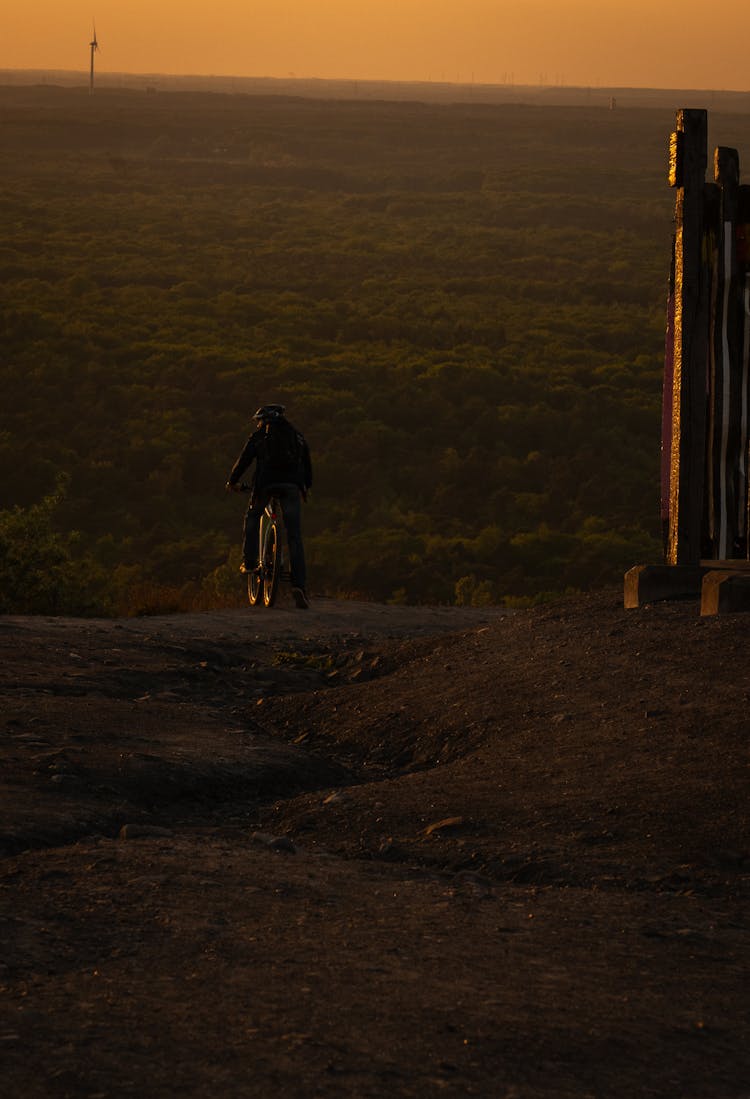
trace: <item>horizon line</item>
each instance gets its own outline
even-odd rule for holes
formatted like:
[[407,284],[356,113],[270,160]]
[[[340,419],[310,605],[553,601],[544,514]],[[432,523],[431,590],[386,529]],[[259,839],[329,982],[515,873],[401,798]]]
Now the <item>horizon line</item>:
[[[119,70],[98,73],[101,80],[121,78],[178,80],[257,81],[292,83],[309,83],[381,85],[471,88],[484,88],[496,90],[528,89],[550,91],[571,91],[608,93],[623,92],[699,92],[707,94],[734,96],[750,96],[750,89],[733,89],[691,86],[663,85],[628,85],[580,83],[525,83],[521,82],[441,80],[409,78],[299,76],[293,73],[285,76],[255,75],[244,75],[233,73],[166,72]],[[27,74],[63,74],[88,79],[88,71],[84,69],[0,67],[0,73]]]

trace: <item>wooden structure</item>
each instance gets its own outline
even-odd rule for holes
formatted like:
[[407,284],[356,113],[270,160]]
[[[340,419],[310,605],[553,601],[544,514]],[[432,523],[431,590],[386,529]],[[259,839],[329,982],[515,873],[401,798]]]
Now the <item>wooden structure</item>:
[[675,228],[667,313],[663,401],[661,502],[664,539],[664,564],[632,568],[625,576],[625,605],[632,607],[654,599],[701,595],[703,614],[749,606],[750,562],[748,464],[750,388],[750,186],[741,186],[737,150],[720,147],[714,151],[713,182],[707,183],[707,111],[680,110],[670,144],[669,183],[676,189]]

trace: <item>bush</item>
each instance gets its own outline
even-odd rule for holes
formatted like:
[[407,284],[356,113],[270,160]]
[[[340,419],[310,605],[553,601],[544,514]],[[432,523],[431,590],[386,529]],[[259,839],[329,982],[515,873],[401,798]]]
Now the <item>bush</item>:
[[0,512],[0,613],[31,614],[85,614],[100,613],[106,610],[104,572],[90,558],[76,557],[77,532],[61,532],[55,529],[55,520],[67,489],[67,478],[60,477],[54,492],[28,508],[17,507]]

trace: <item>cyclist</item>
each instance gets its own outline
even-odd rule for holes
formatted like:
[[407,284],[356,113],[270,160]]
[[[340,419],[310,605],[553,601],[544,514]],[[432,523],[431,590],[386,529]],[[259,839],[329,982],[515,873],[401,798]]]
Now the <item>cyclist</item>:
[[306,499],[312,483],[312,471],[309,447],[303,436],[286,418],[284,405],[270,404],[260,407],[253,415],[257,428],[250,436],[229,475],[226,486],[229,491],[240,491],[240,479],[252,462],[256,462],[251,499],[245,516],[243,532],[243,561],[239,570],[245,574],[257,567],[260,518],[271,496],[277,497],[281,505],[289,548],[292,593],[297,607],[304,609],[309,607],[306,585],[305,557],[301,531],[301,499]]

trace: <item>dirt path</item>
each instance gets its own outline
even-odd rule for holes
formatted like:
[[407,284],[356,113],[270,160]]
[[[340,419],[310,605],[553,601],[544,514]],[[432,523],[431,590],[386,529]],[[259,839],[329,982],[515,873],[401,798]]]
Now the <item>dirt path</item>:
[[748,618],[701,619],[691,603],[624,612],[614,593],[521,613],[317,603],[312,612],[238,612],[123,621],[0,618],[1,720],[0,1092],[21,1096],[353,1096],[748,1097],[747,903],[750,871],[747,782]]
[[270,610],[261,607],[186,614],[118,619],[78,619],[47,617],[0,616],[0,631],[24,631],[50,639],[101,633],[108,636],[113,630],[140,637],[158,637],[173,641],[181,639],[244,642],[260,642],[286,638],[319,640],[323,638],[344,639],[360,636],[370,638],[411,638],[449,633],[482,626],[508,616],[509,610],[496,607],[475,608],[471,607],[410,606],[384,605],[359,601],[346,601],[315,597],[308,611],[297,610],[286,593],[280,593],[277,605]]

